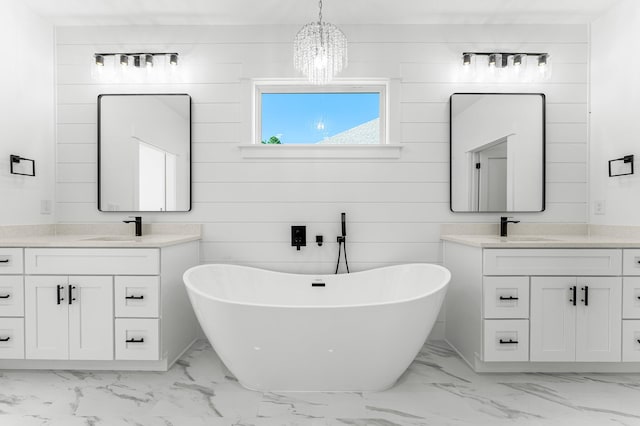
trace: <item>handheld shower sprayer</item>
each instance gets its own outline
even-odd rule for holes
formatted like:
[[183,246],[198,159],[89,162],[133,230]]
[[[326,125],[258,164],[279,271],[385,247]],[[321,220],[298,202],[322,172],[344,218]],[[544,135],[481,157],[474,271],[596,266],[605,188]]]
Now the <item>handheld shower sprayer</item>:
[[338,272],[343,244],[344,246],[344,251],[345,265],[348,274],[350,272],[348,264],[346,246],[346,213],[342,211],[341,216],[341,235],[337,237],[337,241],[339,246],[338,258],[336,266],[336,275]]

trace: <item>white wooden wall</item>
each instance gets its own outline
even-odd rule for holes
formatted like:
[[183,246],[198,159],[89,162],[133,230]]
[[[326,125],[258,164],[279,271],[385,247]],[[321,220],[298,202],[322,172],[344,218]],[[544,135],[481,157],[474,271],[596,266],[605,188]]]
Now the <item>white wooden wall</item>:
[[[525,222],[586,223],[587,209],[588,32],[586,26],[440,26],[344,26],[350,42],[350,66],[342,76],[353,78],[384,77],[398,82],[390,93],[393,114],[390,124],[393,143],[404,144],[400,160],[243,160],[237,145],[250,143],[250,101],[249,78],[295,77],[292,64],[292,40],[298,27],[63,27],[57,29],[57,222],[118,222],[127,214],[96,212],[96,96],[101,93],[189,93],[193,99],[193,210],[188,213],[145,214],[144,221],[204,223],[201,262],[229,262],[294,272],[332,272],[336,261],[340,211],[348,214],[348,252],[352,271],[397,263],[442,261],[438,230],[442,222],[497,222],[498,214],[454,214],[449,211],[448,152],[448,98],[454,92],[542,92],[547,94],[547,212],[516,215]],[[457,75],[463,50],[496,50],[550,51],[553,62],[553,78],[545,84],[487,84],[459,82]],[[139,51],[179,51],[182,84],[101,84],[91,78],[93,52]],[[308,246],[299,252],[289,245],[290,225],[307,225]],[[325,238],[324,247],[317,247],[313,241],[321,233]]]

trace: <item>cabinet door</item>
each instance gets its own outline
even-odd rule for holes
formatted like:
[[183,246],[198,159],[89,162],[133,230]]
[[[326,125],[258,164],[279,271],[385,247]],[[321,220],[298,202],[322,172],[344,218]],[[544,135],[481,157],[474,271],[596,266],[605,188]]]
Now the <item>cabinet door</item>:
[[[66,291],[69,277],[63,276],[25,276],[25,354],[27,359],[68,359],[68,305]],[[58,305],[57,286],[62,286],[60,303]]]
[[[621,311],[622,299],[622,280],[618,277],[578,277],[577,281],[578,289],[578,296],[576,342],[576,361],[601,362],[621,362],[621,339],[622,315]],[[586,297],[588,289],[588,298]]]
[[573,296],[572,287],[576,285],[577,281],[575,277],[531,277],[530,334],[530,361],[575,361],[575,353],[576,308],[571,300]]
[[109,276],[70,276],[69,283],[72,288],[72,298],[69,307],[69,360],[113,360],[113,278]]

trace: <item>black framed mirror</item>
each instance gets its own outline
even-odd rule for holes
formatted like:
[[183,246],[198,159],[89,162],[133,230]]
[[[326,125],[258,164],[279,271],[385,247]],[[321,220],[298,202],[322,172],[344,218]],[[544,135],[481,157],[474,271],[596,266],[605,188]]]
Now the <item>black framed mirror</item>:
[[191,97],[186,94],[103,94],[98,96],[98,211],[139,212],[183,212],[191,210]]
[[545,95],[540,93],[454,93],[450,98],[450,209],[454,212],[540,212],[545,210]]

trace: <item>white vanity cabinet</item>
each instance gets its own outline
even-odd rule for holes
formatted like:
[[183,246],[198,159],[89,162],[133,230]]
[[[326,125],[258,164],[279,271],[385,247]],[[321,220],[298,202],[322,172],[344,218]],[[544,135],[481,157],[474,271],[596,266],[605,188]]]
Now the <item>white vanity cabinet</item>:
[[129,370],[167,370],[201,334],[182,280],[182,274],[189,268],[199,263],[199,242],[194,240],[160,247],[122,248],[89,247],[85,248],[53,248],[45,247],[0,249],[0,261],[4,252],[11,253],[11,268],[3,269],[0,265],[0,369],[7,368]]
[[27,276],[25,284],[25,327],[26,359],[113,360],[113,278],[109,276]]
[[[631,366],[622,362],[640,362],[640,305],[635,298],[640,296],[640,251],[613,248],[486,248],[444,240],[444,264],[452,271],[452,279],[445,304],[446,339],[475,370],[480,372],[519,371],[630,371]],[[624,276],[630,271],[639,278]]]
[[621,362],[621,336],[622,320],[621,303],[622,279],[618,277],[531,277],[530,357],[531,361]]
[[0,248],[0,359],[24,359],[24,299],[22,250],[13,248]]

